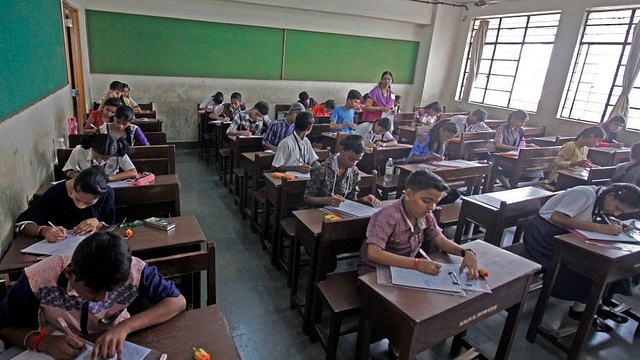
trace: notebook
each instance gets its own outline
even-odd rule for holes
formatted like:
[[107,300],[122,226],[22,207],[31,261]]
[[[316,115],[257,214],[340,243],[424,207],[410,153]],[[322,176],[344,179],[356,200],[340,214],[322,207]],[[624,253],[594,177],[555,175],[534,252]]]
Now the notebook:
[[380,207],[373,207],[350,200],[346,200],[341,203],[339,207],[325,206],[325,208],[333,212],[349,217],[369,217],[376,213],[376,212],[380,210]]

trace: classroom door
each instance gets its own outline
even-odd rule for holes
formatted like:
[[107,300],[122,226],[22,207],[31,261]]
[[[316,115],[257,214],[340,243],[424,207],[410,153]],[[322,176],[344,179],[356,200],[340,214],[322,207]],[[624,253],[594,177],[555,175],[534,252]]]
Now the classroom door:
[[79,124],[79,129],[83,128],[87,113],[86,107],[81,48],[78,11],[65,1],[63,4],[63,18],[65,41],[65,47],[67,66],[68,79],[71,90],[72,101],[74,110],[74,115],[77,119]]

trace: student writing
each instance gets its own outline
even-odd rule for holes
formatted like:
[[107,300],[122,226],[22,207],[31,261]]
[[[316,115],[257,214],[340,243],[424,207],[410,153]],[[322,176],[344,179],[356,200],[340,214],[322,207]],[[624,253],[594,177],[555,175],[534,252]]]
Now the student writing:
[[598,146],[603,147],[609,147],[620,148],[624,146],[624,144],[618,141],[618,132],[625,126],[626,120],[624,116],[620,115],[617,115],[610,118],[605,122],[600,125],[605,132],[606,136],[604,140],[599,143]]
[[235,116],[238,113],[246,110],[246,106],[242,101],[242,96],[239,92],[235,92],[231,94],[230,102],[224,105],[220,114],[214,111],[209,114],[209,118],[214,120],[226,122],[232,120]]
[[81,171],[93,166],[101,166],[108,177],[110,181],[114,181],[134,178],[139,174],[127,154],[129,147],[125,140],[121,138],[117,140],[113,135],[107,134],[90,134],[84,136],[81,140],[81,144],[75,147],[62,170],[69,178],[74,178]]
[[296,114],[294,132],[281,141],[277,148],[272,164],[272,168],[276,171],[294,171],[302,173],[310,173],[312,166],[318,166],[317,161],[318,157],[313,148],[307,136],[313,127],[314,119],[311,113],[303,111]]
[[262,142],[265,149],[275,151],[281,141],[285,138],[293,133],[296,116],[301,112],[305,111],[304,107],[301,103],[297,102],[290,106],[289,110],[285,118],[275,120],[269,125]]
[[564,169],[575,166],[587,168],[593,167],[593,165],[587,157],[588,152],[590,147],[594,147],[605,138],[605,134],[602,128],[598,126],[592,126],[581,131],[573,140],[562,145],[562,146],[554,161],[554,170],[550,173],[548,178],[549,184],[555,184],[558,177],[557,169]]
[[320,104],[315,105],[311,110],[314,117],[321,117],[330,116],[332,112],[335,107],[335,103],[333,99],[329,99],[324,102]]
[[358,125],[353,133],[362,136],[365,140],[365,145],[369,148],[394,146],[398,143],[390,132],[391,126],[391,120],[387,117],[378,119],[374,122],[364,122]]
[[110,123],[113,121],[113,117],[117,108],[122,105],[121,99],[113,97],[114,98],[109,98],[104,101],[101,110],[96,110],[91,112],[84,125],[84,132],[94,132],[101,126],[105,123]]
[[111,123],[106,123],[101,126],[97,132],[105,134],[111,134],[117,139],[121,138],[130,146],[150,146],[149,142],[140,127],[130,122],[133,120],[134,114],[133,109],[126,105],[122,105],[117,108],[113,117],[114,121]]
[[259,101],[250,109],[236,113],[233,118],[232,122],[227,130],[226,134],[230,136],[235,136],[239,135],[244,136],[259,135],[263,135],[266,131],[271,121],[268,117],[268,104],[263,101]]
[[470,132],[491,131],[491,128],[484,122],[487,116],[487,112],[482,109],[475,109],[469,116],[459,115],[449,118],[449,120],[456,124],[458,128],[458,132],[457,136],[462,136],[465,132]]
[[455,137],[458,128],[452,121],[445,120],[435,124],[428,133],[421,135],[415,140],[410,153],[407,159],[408,162],[413,163],[440,161],[444,160],[444,156],[446,143]]

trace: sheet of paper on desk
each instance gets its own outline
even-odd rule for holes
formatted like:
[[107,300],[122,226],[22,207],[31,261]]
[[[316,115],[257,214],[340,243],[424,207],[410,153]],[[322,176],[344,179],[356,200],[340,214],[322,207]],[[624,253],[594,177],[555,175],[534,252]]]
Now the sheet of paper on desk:
[[67,237],[63,240],[59,242],[55,243],[48,242],[47,240],[43,240],[32,245],[20,251],[24,253],[40,255],[53,255],[60,254],[73,253],[78,244],[87,237],[87,235],[77,236],[73,235],[71,230],[67,230]]
[[267,153],[271,153],[275,154],[275,151],[268,149],[266,149],[265,152]]
[[[151,351],[150,349],[125,341],[123,345],[123,349],[122,358],[129,360],[143,360]],[[53,358],[43,353],[33,352],[35,351],[26,350],[17,356],[12,358],[12,360],[53,360]],[[93,349],[92,343],[87,342],[87,349],[75,360],[91,360],[91,353]],[[115,356],[104,360],[117,360],[117,355]]]
[[628,243],[640,245],[640,241],[624,233],[617,235],[609,235],[590,231],[573,229],[569,231],[579,237],[585,239],[610,242],[615,242]]
[[325,206],[325,208],[340,214],[353,217],[366,217],[371,216],[377,212],[381,207],[373,207],[350,200],[346,200],[341,203],[339,207]]
[[433,165],[450,167],[459,168],[469,167],[473,166],[477,166],[479,164],[470,161],[462,160],[448,160],[444,161],[437,161],[432,163]]
[[460,264],[442,264],[440,271],[437,275],[430,275],[411,269],[391,267],[391,279],[393,284],[398,285],[454,294],[464,294],[463,290],[491,293],[491,289],[484,279],[475,280],[467,279],[467,272],[459,273]]
[[112,188],[117,188],[122,187],[131,186],[128,182],[120,180],[121,181],[114,181],[108,182],[108,185]]
[[310,173],[304,173],[293,171],[288,171],[284,173],[288,175],[292,175],[296,177],[297,178],[305,178],[310,179]]

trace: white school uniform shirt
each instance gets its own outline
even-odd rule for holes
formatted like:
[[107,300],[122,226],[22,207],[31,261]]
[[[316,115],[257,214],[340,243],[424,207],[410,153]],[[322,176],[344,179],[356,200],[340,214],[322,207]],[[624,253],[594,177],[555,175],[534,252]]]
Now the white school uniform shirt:
[[554,196],[547,201],[538,212],[541,217],[550,222],[550,218],[554,211],[557,211],[584,221],[592,221],[592,213],[597,197],[598,186],[576,186]]
[[301,139],[295,132],[286,137],[278,144],[274,158],[272,162],[272,167],[291,166],[312,165],[318,158],[308,138]]
[[68,160],[62,170],[65,173],[70,170],[78,171],[79,172],[96,165],[103,167],[104,171],[107,176],[118,173],[119,169],[122,168],[125,172],[136,168],[128,156],[127,154],[122,157],[114,156],[101,165],[93,159],[91,149],[84,149],[81,145],[77,145],[73,150]]
[[354,135],[355,134],[362,136],[365,142],[369,142],[373,143],[376,141],[388,142],[394,139],[391,133],[388,131],[380,135],[375,134],[373,130],[375,124],[370,122],[365,122],[358,125],[354,131]]
[[480,122],[471,125],[467,124],[467,120],[468,116],[460,115],[449,118],[449,120],[456,124],[458,128],[458,132],[457,136],[460,137],[463,133],[470,132],[491,131],[491,128],[484,122]]

